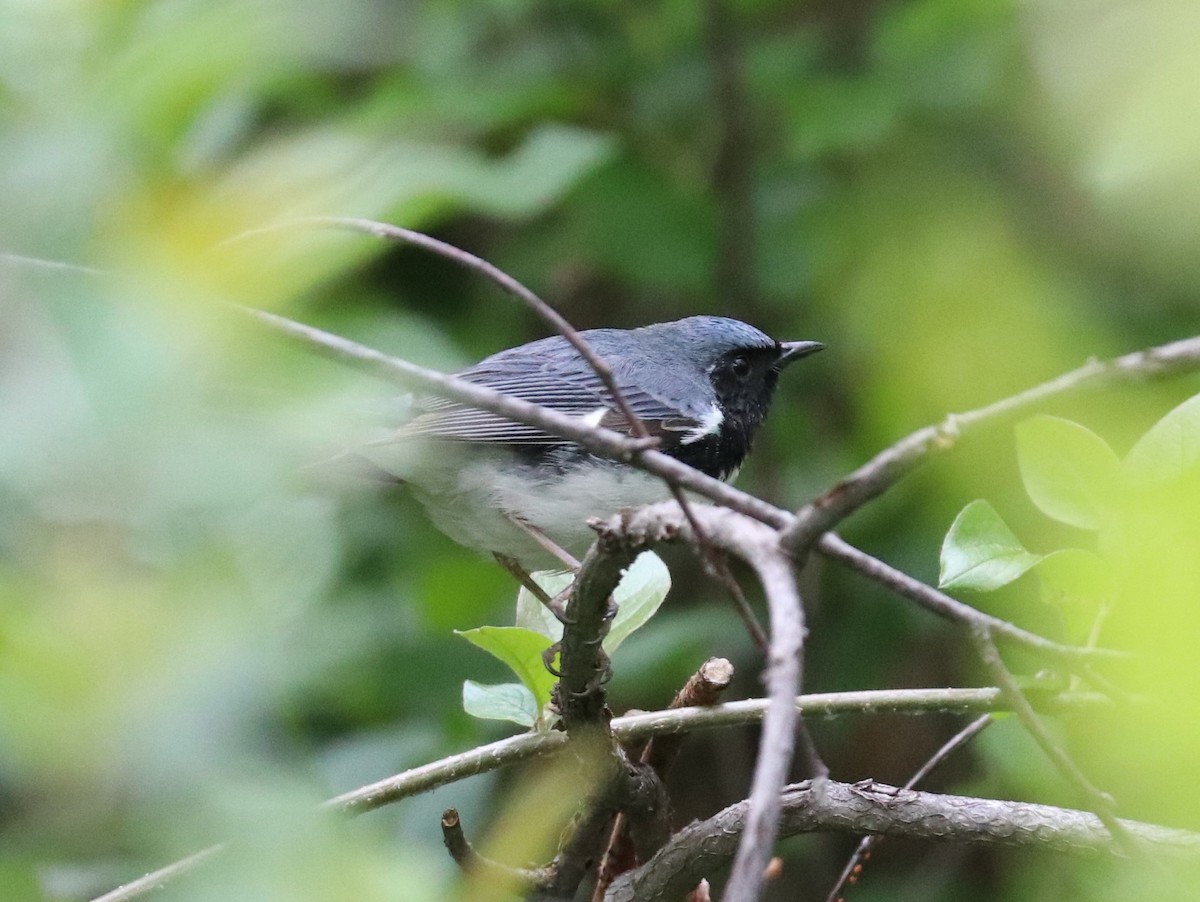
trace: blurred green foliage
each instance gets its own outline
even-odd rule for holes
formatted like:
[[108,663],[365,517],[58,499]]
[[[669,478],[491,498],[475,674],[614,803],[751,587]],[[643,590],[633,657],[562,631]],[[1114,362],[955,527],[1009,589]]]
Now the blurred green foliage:
[[[545,331],[525,309],[446,263],[359,237],[295,228],[224,241],[293,216],[364,215],[434,232],[502,265],[555,303],[577,326],[630,325],[707,311],[739,316],[782,338],[821,338],[831,350],[790,373],[741,485],[787,507],[801,504],[889,441],[952,410],[979,405],[1101,356],[1194,333],[1200,284],[1200,116],[1195,115],[1200,7],[1190,0],[1113,0],[631,3],[530,0],[0,0],[0,404],[0,899],[81,899],[224,837],[239,841],[229,860],[179,882],[163,898],[396,899],[487,898],[487,887],[460,886],[437,836],[437,812],[452,804],[494,853],[521,863],[544,855],[569,811],[569,778],[545,768],[473,779],[343,825],[308,816],[315,801],[501,734],[461,711],[463,679],[500,682],[507,674],[451,632],[510,621],[514,588],[505,574],[434,533],[403,494],[327,484],[308,465],[357,440],[390,389],[282,346],[230,311],[227,300],[280,310],[417,361],[448,369]],[[1195,479],[1149,494],[1113,545],[1124,598],[1100,638],[1147,651],[1136,688],[1167,699],[1141,723],[1073,720],[1063,731],[1073,751],[1129,812],[1195,828],[1196,794],[1174,779],[1194,749]],[[818,567],[804,582],[811,624],[807,686],[818,689],[970,683],[980,677],[958,635],[853,576]],[[1078,527],[1048,521],[1024,493],[1013,432],[1000,428],[909,480],[845,526],[849,537],[917,576],[935,581],[940,538],[965,503],[986,496],[1029,549],[1078,546]],[[1146,890],[1118,867],[884,843],[856,893],[867,898],[1130,899]],[[721,653],[739,665],[738,693],[758,695],[759,658],[719,592],[678,557],[668,604],[616,654],[613,705],[659,708],[704,658]],[[813,732],[836,777],[902,780],[955,729],[945,718],[819,722]],[[1077,804],[1014,722],[1004,721],[945,774],[941,788]],[[693,737],[671,781],[680,817],[702,815],[745,796],[754,736],[739,731]],[[1064,401],[1055,411],[1103,435],[1119,457],[1198,384],[1195,378]],[[774,899],[822,898],[850,845],[849,840],[794,840]],[[993,610],[1038,630],[1062,630],[1026,577],[988,597]],[[714,274],[729,255],[749,261],[733,290]],[[723,47],[742,76],[722,90],[715,75]],[[39,264],[29,258],[95,267],[101,274]],[[724,7],[734,27],[716,28],[709,16]],[[718,158],[746,178],[718,178]]]

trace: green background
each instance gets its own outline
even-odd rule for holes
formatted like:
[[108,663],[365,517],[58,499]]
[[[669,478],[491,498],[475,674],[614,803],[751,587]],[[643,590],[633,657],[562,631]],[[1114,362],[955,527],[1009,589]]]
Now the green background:
[[[1200,281],[1200,7],[1191,1],[555,2],[548,0],[159,0],[0,0],[0,300],[0,898],[82,899],[224,837],[240,840],[232,856],[166,891],[166,899],[487,899],[486,888],[460,886],[438,835],[439,811],[457,805],[470,836],[507,844],[514,864],[544,859],[563,807],[545,766],[475,778],[344,824],[314,823],[306,814],[318,800],[509,732],[461,711],[462,680],[501,682],[504,669],[452,631],[511,622],[515,588],[503,571],[435,533],[404,494],[331,482],[307,466],[360,439],[393,389],[284,345],[229,309],[229,300],[275,310],[427,365],[450,369],[548,331],[534,315],[487,283],[436,258],[360,236],[293,228],[220,244],[248,230],[307,214],[366,216],[428,231],[497,263],[547,298],[578,327],[639,325],[703,312],[738,316],[783,339],[821,339],[829,349],[789,371],[739,486],[793,509],[906,432],[1103,357],[1194,334]],[[948,626],[818,558],[801,578],[811,625],[805,688],[821,690],[986,683],[965,642]],[[965,503],[986,496],[1028,547],[1039,552],[1088,541],[1041,516],[1022,490],[1010,427],[970,440],[845,523],[844,536],[917,577],[936,583],[940,539]],[[887,841],[851,899],[1128,899],[1145,890],[1133,871],[1033,854]],[[721,593],[682,555],[666,607],[616,655],[613,708],[660,708],[703,659],[719,653],[736,663],[738,697],[761,695],[760,660]],[[1135,746],[1122,724],[1073,723],[1070,747],[1129,815],[1196,828],[1196,793],[1165,778],[1196,744],[1190,725]],[[812,725],[835,778],[902,781],[960,725],[954,717],[862,717]],[[947,767],[933,788],[1078,805],[1015,722],[1003,721]],[[688,742],[670,781],[680,824],[746,796],[756,734],[750,729],[700,734]],[[1052,409],[1101,433],[1119,453],[1200,383],[1192,378],[1077,397]],[[853,843],[845,836],[792,839],[770,899],[822,899]],[[1062,619],[1027,578],[974,602],[1054,637]]]

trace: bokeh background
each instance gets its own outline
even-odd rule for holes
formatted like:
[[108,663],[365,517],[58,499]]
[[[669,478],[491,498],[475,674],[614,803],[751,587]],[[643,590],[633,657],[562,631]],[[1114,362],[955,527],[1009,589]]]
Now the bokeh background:
[[[356,441],[393,389],[284,345],[229,308],[230,301],[276,310],[428,365],[451,369],[547,330],[498,289],[438,259],[362,236],[299,228],[228,239],[301,214],[366,216],[428,231],[498,263],[551,301],[578,327],[629,326],[702,312],[736,315],[781,338],[820,338],[829,350],[790,371],[741,487],[795,508],[882,447],[921,425],[1033,385],[1085,361],[1194,334],[1200,321],[1200,6],[1189,0],[955,0],[550,2],[546,0],[0,0],[0,549],[0,899],[81,900],[223,837],[239,841],[230,857],[164,891],[160,899],[489,899],[487,888],[460,886],[436,826],[442,807],[458,806],[471,836],[509,842],[517,861],[541,859],[563,807],[536,767],[473,779],[341,825],[308,816],[317,800],[509,732],[462,713],[462,680],[503,681],[502,669],[451,631],[511,620],[515,588],[500,569],[434,533],[404,494],[327,481],[308,465]],[[803,575],[811,623],[807,687],[816,690],[984,683],[961,636],[862,580],[817,562]],[[1021,490],[1010,428],[971,440],[847,522],[845,536],[912,574],[935,582],[940,538],[964,503],[987,496],[1031,549],[1090,541],[1040,515]],[[851,899],[1130,899],[1146,888],[1134,872],[1054,856],[886,842]],[[698,663],[717,653],[736,662],[739,696],[760,695],[758,657],[721,594],[680,557],[669,603],[616,657],[613,708],[660,708]],[[1190,725],[1138,747],[1120,724],[1082,721],[1065,738],[1128,814],[1196,828],[1196,790],[1172,784],[1197,742]],[[835,778],[902,781],[961,724],[953,717],[865,717],[812,725]],[[1065,804],[1078,803],[1014,722],[1000,722],[931,784],[949,790]],[[671,780],[681,823],[745,797],[756,740],[751,729],[696,735]],[[1053,410],[1091,426],[1120,452],[1200,382],[1184,379],[1074,398]],[[785,868],[769,899],[822,899],[853,841],[817,835],[784,843]],[[976,603],[1053,636],[1061,619],[1026,580]]]

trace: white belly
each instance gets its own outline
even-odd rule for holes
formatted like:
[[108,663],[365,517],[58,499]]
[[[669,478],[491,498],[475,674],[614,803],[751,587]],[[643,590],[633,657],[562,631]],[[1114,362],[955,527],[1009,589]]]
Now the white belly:
[[425,475],[413,481],[414,493],[438,528],[463,545],[514,557],[529,569],[554,569],[562,566],[522,530],[512,524],[509,514],[535,527],[574,557],[581,557],[595,538],[587,523],[588,518],[609,515],[622,508],[663,500],[671,496],[662,480],[629,467],[585,463],[565,474],[549,473],[536,478],[534,469],[512,470],[494,459],[471,462],[458,469]]

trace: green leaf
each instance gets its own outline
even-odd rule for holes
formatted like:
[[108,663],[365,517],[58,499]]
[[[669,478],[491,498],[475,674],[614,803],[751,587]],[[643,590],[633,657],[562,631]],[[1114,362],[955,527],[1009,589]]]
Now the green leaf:
[[520,627],[486,626],[456,633],[505,663],[531,692],[539,709],[548,702],[555,679],[546,668],[541,655],[552,643],[542,634]]
[[1026,550],[990,504],[982,499],[971,502],[960,513],[948,531],[941,548],[939,587],[943,589],[973,591],[992,591],[1018,578],[1043,558]]
[[531,728],[536,722],[540,709],[533,695],[525,685],[518,683],[486,685],[469,680],[463,682],[462,699],[463,708],[470,715],[478,718],[510,721]]
[[654,552],[642,552],[626,571],[613,596],[619,609],[602,646],[611,655],[625,639],[648,621],[663,603],[671,587],[671,578],[668,568]]
[[1016,427],[1018,463],[1025,488],[1036,506],[1047,515],[1067,524],[1087,529],[1098,529],[1101,511],[1111,497],[1119,465],[1118,458],[1104,440],[1083,426],[1065,419],[1042,415],[1026,420]]
[[1135,486],[1163,485],[1177,480],[1200,464],[1200,394],[1177,406],[1147,431],[1129,452],[1122,464],[1122,472],[1128,482]]

